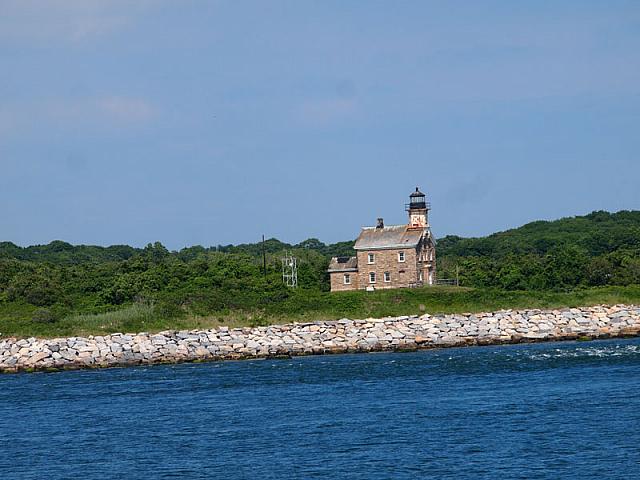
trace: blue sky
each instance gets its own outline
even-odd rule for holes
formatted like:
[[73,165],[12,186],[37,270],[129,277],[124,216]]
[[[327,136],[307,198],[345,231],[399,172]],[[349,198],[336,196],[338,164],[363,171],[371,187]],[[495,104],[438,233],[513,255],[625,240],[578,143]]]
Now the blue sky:
[[595,210],[640,209],[640,2],[634,1],[452,1],[440,2],[418,1],[192,1],[0,0],[0,239],[27,245],[61,239],[72,243],[141,245],[158,240],[174,250],[193,244],[211,245],[257,241],[262,233],[294,243],[313,236],[329,243],[354,238],[362,225],[371,225],[379,215],[389,224],[405,222],[404,202],[418,184],[433,204],[431,222],[435,235],[481,236],[535,220],[582,214]]

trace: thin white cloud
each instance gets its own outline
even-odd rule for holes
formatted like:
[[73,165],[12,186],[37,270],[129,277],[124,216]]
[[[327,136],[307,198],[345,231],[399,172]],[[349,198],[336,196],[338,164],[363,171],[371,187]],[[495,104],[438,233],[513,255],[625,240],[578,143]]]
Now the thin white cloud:
[[128,128],[145,125],[154,119],[157,115],[157,109],[147,100],[140,98],[114,95],[94,98],[72,99],[51,99],[34,102],[27,105],[22,104],[4,105],[0,107],[0,139],[9,137],[43,127],[68,128],[75,130],[95,126],[112,129]]
[[149,102],[140,98],[120,96],[106,96],[105,97],[78,99],[57,99],[44,102],[35,108],[37,117],[47,120],[70,122],[105,122],[117,124],[121,122],[132,123],[141,123],[150,120],[155,114],[155,110]]
[[116,0],[1,0],[0,5],[0,40],[34,41],[38,42],[54,40],[72,42],[78,42],[112,33],[126,27],[152,3],[145,0],[130,1]]
[[355,99],[351,98],[329,98],[327,99],[318,99],[303,101],[297,108],[295,117],[303,122],[318,126],[326,125],[349,118],[356,113],[357,107]]
[[155,115],[155,109],[146,101],[142,99],[113,96],[113,97],[100,98],[95,103],[99,110],[116,120],[122,120],[130,122],[140,122],[147,121]]

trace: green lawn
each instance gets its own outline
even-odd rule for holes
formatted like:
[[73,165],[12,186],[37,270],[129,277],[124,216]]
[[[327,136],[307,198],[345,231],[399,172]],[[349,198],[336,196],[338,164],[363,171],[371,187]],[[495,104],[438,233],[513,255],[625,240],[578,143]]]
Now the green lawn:
[[55,321],[37,320],[34,316],[38,308],[22,303],[0,303],[0,332],[2,336],[43,337],[102,334],[117,332],[150,332],[171,329],[187,329],[208,328],[220,325],[241,326],[337,319],[342,318],[361,318],[428,313],[433,314],[490,311],[508,308],[550,308],[622,303],[631,304],[640,304],[640,286],[579,289],[569,292],[507,291],[491,289],[478,289],[447,287],[433,287],[367,292],[362,291],[338,293],[298,290],[281,301],[265,304],[263,308],[253,311],[229,311],[213,312],[204,316],[195,316],[185,312],[182,316],[171,318],[164,317],[157,308],[147,305],[128,304],[117,310],[96,314],[70,314]]

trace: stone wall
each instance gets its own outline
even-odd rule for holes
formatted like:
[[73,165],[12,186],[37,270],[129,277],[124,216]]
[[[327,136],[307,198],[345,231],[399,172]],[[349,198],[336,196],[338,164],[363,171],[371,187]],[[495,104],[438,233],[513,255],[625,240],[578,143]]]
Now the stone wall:
[[[377,289],[407,287],[418,282],[417,257],[417,251],[414,247],[405,249],[393,249],[363,250],[357,251],[358,265],[358,280],[360,289],[366,289],[369,285]],[[376,272],[376,284],[369,283],[369,273]],[[374,253],[374,264],[368,264],[368,253]],[[384,282],[384,272],[390,272],[391,282]],[[405,262],[399,262],[398,254],[401,251],[405,253]]]
[[[345,291],[354,290],[358,289],[358,270],[350,270],[348,271],[343,271],[329,272],[330,280],[330,288],[331,292],[340,291]],[[344,275],[349,273],[351,282],[350,284],[344,284]]]
[[142,364],[269,357],[350,352],[361,352],[540,341],[576,339],[581,337],[598,338],[639,335],[640,329],[640,306],[615,305],[543,311],[539,310],[507,310],[490,313],[430,316],[406,316],[378,319],[328,321],[264,327],[230,329],[226,327],[201,331],[167,331],[154,334],[147,333],[46,339],[29,339],[0,338],[0,371],[9,372],[37,370],[107,367]]

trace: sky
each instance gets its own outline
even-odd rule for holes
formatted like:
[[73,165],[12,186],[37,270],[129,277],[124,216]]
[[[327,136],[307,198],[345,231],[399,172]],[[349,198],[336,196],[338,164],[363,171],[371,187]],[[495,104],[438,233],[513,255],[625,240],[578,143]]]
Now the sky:
[[430,219],[434,235],[481,236],[536,220],[586,214],[594,210],[640,210],[640,2],[635,1],[361,1],[47,0],[0,0],[0,239],[25,246],[59,239],[76,244],[130,244],[138,247],[157,240],[173,250],[187,246],[255,242],[264,234],[293,244],[314,236],[327,243],[356,238],[360,228],[383,216],[386,224],[405,223],[408,196],[418,185],[432,204]]

